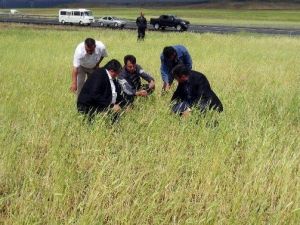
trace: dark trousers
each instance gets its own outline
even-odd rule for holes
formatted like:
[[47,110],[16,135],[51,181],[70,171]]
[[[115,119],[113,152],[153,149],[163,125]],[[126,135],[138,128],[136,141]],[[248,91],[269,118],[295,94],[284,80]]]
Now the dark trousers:
[[138,40],[144,40],[145,34],[145,28],[138,28]]

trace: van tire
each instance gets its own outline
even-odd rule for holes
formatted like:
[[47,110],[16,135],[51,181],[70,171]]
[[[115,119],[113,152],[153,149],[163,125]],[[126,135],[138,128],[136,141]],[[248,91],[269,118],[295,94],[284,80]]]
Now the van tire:
[[82,21],[79,21],[79,25],[83,25]]
[[62,19],[61,24],[65,24],[65,21],[63,20]]

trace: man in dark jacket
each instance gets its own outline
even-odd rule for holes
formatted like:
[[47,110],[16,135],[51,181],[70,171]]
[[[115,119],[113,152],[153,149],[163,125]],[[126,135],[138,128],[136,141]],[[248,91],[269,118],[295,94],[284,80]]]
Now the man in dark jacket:
[[219,112],[223,112],[223,106],[217,95],[213,92],[207,79],[202,73],[196,71],[190,70],[184,65],[180,64],[175,67],[172,72],[175,78],[178,82],[177,88],[173,95],[171,100],[174,104],[171,110],[175,113],[186,116],[190,114],[191,108],[194,107],[204,113],[208,110],[215,110]]
[[[124,58],[124,67],[121,72],[118,80],[121,85],[123,89],[124,95],[126,99],[129,103],[133,102],[135,97],[138,96],[145,97],[152,93],[153,92],[155,87],[155,83],[154,79],[149,73],[145,72],[141,66],[136,63],[136,59],[135,56],[131,55],[126,55]],[[148,83],[146,84],[142,84],[142,79],[146,81]]]
[[88,78],[84,84],[82,89],[78,97],[77,103],[77,107],[78,111],[82,113],[87,115],[92,116],[97,113],[105,111],[109,109],[114,112],[119,112],[124,104],[123,98],[121,94],[121,88],[116,79],[121,71],[122,67],[119,61],[113,59],[106,64],[103,68],[97,68]]
[[139,17],[137,17],[136,22],[136,24],[138,28],[138,36],[137,40],[139,41],[140,40],[144,40],[145,35],[145,31],[147,27],[147,21],[145,17],[144,16],[143,12],[142,11]]

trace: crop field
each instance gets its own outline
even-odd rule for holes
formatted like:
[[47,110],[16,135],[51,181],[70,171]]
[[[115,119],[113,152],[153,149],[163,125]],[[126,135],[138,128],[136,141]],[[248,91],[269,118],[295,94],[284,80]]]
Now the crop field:
[[[96,18],[107,15],[116,16],[134,21],[142,10],[149,22],[151,17],[157,17],[162,14],[173,14],[188,20],[193,24],[223,25],[255,26],[276,27],[281,27],[300,28],[300,12],[299,8],[294,10],[253,10],[215,9],[203,9],[195,7],[193,8],[154,8],[124,8],[108,7],[104,8],[90,8],[93,12]],[[36,14],[56,16],[58,15],[58,8],[41,9],[20,9],[21,12],[25,14]]]
[[[300,41],[299,37],[251,35],[244,33],[233,35],[147,32],[145,42],[136,42],[136,31],[66,27],[50,27],[0,24],[0,204],[0,224],[196,224],[300,224],[300,144],[299,140],[300,126]],[[139,99],[132,110],[123,114],[119,123],[112,126],[104,115],[99,115],[93,124],[87,124],[76,111],[74,95],[70,91],[72,60],[76,45],[87,37],[92,37],[103,42],[108,49],[109,57],[104,59],[102,65],[114,57],[122,62],[124,55],[134,53],[139,64],[156,78],[156,92],[147,99]],[[171,93],[161,96],[160,61],[159,57],[163,47],[174,44],[185,44],[193,59],[193,68],[204,73],[224,106],[224,112],[218,115],[211,113],[205,117],[195,114],[187,120],[170,113],[169,105]],[[216,127],[208,126],[215,119],[220,124]]]

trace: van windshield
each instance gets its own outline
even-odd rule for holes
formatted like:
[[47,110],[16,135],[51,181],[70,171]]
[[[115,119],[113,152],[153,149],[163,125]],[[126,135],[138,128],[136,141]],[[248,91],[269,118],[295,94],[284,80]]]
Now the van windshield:
[[92,12],[90,11],[86,11],[85,13],[84,11],[84,16],[92,16]]

